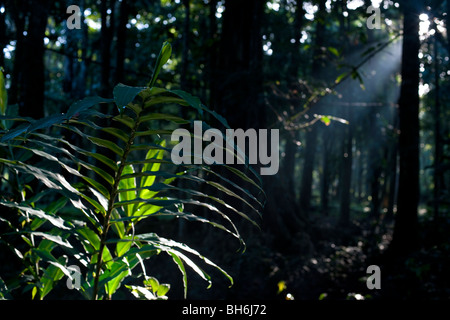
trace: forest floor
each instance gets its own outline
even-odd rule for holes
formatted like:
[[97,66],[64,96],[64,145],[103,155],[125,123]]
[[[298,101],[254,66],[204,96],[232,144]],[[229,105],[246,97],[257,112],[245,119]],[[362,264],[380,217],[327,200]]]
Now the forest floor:
[[[278,253],[266,248],[266,255],[256,252],[249,260],[250,265],[244,277],[240,276],[238,280],[251,281],[241,286],[249,290],[249,295],[243,294],[242,298],[255,298],[254,293],[258,292],[257,297],[273,299],[320,300],[324,299],[335,300],[406,299],[423,300],[450,299],[450,241],[448,234],[450,219],[443,221],[438,236],[433,223],[426,219],[420,221],[422,245],[420,249],[402,257],[391,256],[388,249],[393,233],[393,223],[371,224],[365,219],[354,221],[346,228],[337,228],[333,218],[319,218],[313,224],[315,229],[308,235],[299,235],[293,242],[298,251]],[[381,271],[381,289],[368,289],[367,278],[373,273],[367,273],[367,268],[371,265],[378,265]],[[262,267],[254,265],[259,254],[266,257],[259,263],[271,263],[269,273],[258,272]]]
[[[185,231],[185,237],[196,242],[187,241],[188,244],[225,269],[234,278],[234,283],[230,288],[230,283],[220,272],[204,264],[200,264],[211,276],[213,285],[209,290],[206,283],[192,272],[188,272],[188,299],[203,299],[298,300],[319,300],[424,299],[450,299],[450,293],[450,242],[448,235],[450,219],[445,220],[442,229],[442,237],[436,241],[430,241],[436,235],[432,223],[425,219],[421,219],[422,249],[401,258],[389,257],[386,253],[392,239],[393,223],[374,224],[368,222],[367,216],[353,221],[347,228],[339,228],[335,217],[321,217],[314,220],[308,232],[300,232],[294,236],[288,246],[282,247],[274,245],[274,240],[269,233],[253,231],[248,234],[246,252],[237,252],[236,239],[217,239],[214,229],[206,234],[203,228],[189,226]],[[170,258],[157,256],[150,265],[149,272],[163,283],[171,283],[171,288],[168,295],[170,299],[183,299],[183,288],[180,274]],[[378,265],[381,270],[381,289],[368,289],[366,281],[368,276],[367,269],[369,265]]]

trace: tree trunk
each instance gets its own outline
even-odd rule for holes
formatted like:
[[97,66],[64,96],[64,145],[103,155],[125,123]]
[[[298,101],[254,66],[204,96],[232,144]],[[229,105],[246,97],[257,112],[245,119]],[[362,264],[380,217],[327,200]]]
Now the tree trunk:
[[222,35],[219,55],[218,88],[218,106],[220,111],[228,120],[231,127],[236,128],[257,128],[265,124],[265,112],[261,107],[260,96],[262,89],[262,64],[261,17],[263,13],[263,2],[256,0],[241,1],[235,0],[226,0],[223,16]]
[[440,80],[439,82],[440,74],[439,67],[438,46],[438,42],[435,36],[434,41],[434,68],[435,66],[434,74],[434,78],[435,86],[434,90],[435,96],[434,121],[435,121],[434,134],[435,145],[434,164],[434,204],[433,202],[434,210],[434,222],[436,227],[436,231],[438,230],[440,213],[439,214],[440,204],[441,189],[443,177],[443,171],[441,170],[442,160],[442,153],[443,153],[441,141],[441,122],[440,120],[441,116],[440,93]]
[[381,131],[378,125],[377,114],[377,109],[372,109],[370,116],[370,128],[371,126],[370,134],[371,138],[369,148],[369,178],[371,201],[371,210],[370,215],[372,219],[376,220],[379,218],[380,210],[380,179],[382,171],[382,150],[381,146],[384,144],[381,141]]
[[349,123],[346,127],[344,133],[345,136],[343,148],[342,170],[342,174],[339,181],[340,187],[340,217],[339,224],[342,226],[347,226],[350,221],[350,213],[351,185],[352,177],[353,145],[353,118],[351,110],[346,110],[346,119],[348,119]]
[[[388,202],[386,215],[385,217],[386,221],[391,222],[394,220],[394,209],[396,201],[397,186],[398,178],[397,170],[398,162],[398,139],[391,139],[394,141],[390,141],[388,146],[389,150],[389,157],[387,166],[386,171],[386,176],[388,180],[389,185],[388,190]],[[397,109],[393,107],[392,114],[393,131],[397,133],[398,127],[398,118]]]
[[[5,62],[4,59],[4,55],[3,50],[5,47],[7,43],[6,34],[6,27],[5,12],[1,13],[0,14],[0,51],[1,49],[0,56],[0,66],[3,67]],[[5,1],[0,1],[0,7],[5,7]]]
[[398,210],[396,215],[392,246],[393,251],[399,253],[406,253],[415,249],[418,247],[418,218],[417,213],[419,197],[419,115],[419,97],[418,93],[419,79],[419,62],[418,55],[420,46],[419,33],[419,18],[420,10],[418,2],[404,1],[402,2],[404,17],[404,26],[402,61],[401,73],[402,77],[401,92],[399,102],[399,126],[400,130],[399,141],[399,155],[400,159],[399,166],[399,184],[397,206]]
[[[314,124],[306,134],[305,141],[306,146],[305,149],[305,160],[303,166],[303,170],[300,191],[300,202],[301,214],[308,220],[311,201],[312,191],[312,184],[313,180],[312,178],[314,167],[316,149],[318,132],[317,128]],[[325,0],[320,0],[319,5],[319,9],[316,20],[315,42],[314,53],[311,72],[312,76],[318,78],[319,80],[323,78],[322,69],[323,58],[322,57],[322,47],[324,46],[325,36],[325,19],[326,13]]]
[[[110,73],[111,65],[111,46],[113,34],[114,6],[114,1],[108,1],[104,0],[106,1],[101,1],[100,12],[101,10],[101,75],[101,95],[105,97],[109,95],[111,86],[110,81],[111,71]],[[111,10],[110,14],[107,10]]]
[[[231,128],[240,128],[244,129],[252,128],[257,129],[266,127],[266,113],[261,99],[262,87],[262,47],[261,24],[264,6],[264,2],[257,0],[238,1],[234,0],[226,0],[222,21],[222,33],[218,61],[216,84],[217,103],[216,108],[227,120]],[[279,174],[272,176],[262,176],[267,196],[267,201],[264,211],[271,214],[265,215],[263,227],[273,235],[275,244],[281,250],[291,247],[293,235],[302,229],[302,223],[296,216],[298,209],[292,194],[286,190],[287,187]]]
[[334,136],[332,131],[330,129],[332,128],[327,128],[322,132],[323,140],[323,159],[322,170],[321,197],[321,205],[322,213],[327,216],[329,215],[329,202],[330,180],[331,175],[330,168],[330,154],[332,151],[334,140]]
[[315,156],[317,144],[317,137],[318,133],[317,126],[313,125],[306,133],[304,142],[305,146],[305,159],[303,164],[303,168],[300,189],[300,204],[301,214],[305,219],[309,219],[309,213],[311,204],[312,190],[313,179],[313,175],[315,160]]
[[450,1],[447,1],[446,12],[447,13],[446,17],[447,35],[447,48],[449,55],[450,53],[450,31],[449,33],[450,25]]
[[294,27],[295,28],[294,33],[294,40],[295,38],[294,47],[294,62],[298,68],[299,64],[300,66],[300,56],[299,52],[301,44],[302,33],[304,22],[304,17],[305,13],[303,7],[304,0],[297,0],[296,3],[296,9]]
[[209,106],[214,109],[218,98],[216,93],[217,91],[216,87],[217,69],[218,44],[217,29],[216,9],[218,0],[210,0],[208,6],[209,6],[208,21],[209,21],[208,36],[209,41],[211,41],[208,49],[208,63],[209,65],[207,69],[208,70],[209,88]]
[[35,118],[42,118],[44,114],[45,75],[44,56],[44,41],[45,31],[47,24],[49,2],[45,1],[32,1],[31,6],[27,31],[27,35],[23,39],[22,65],[20,78],[19,105],[19,111],[20,115]]
[[80,60],[79,65],[80,63],[77,89],[77,97],[83,97],[86,95],[87,77],[87,72],[88,68],[87,63],[87,54],[89,42],[88,39],[88,27],[86,23],[84,23],[85,18],[84,11],[86,6],[85,4],[85,0],[80,0],[80,7],[82,23],[81,24],[81,62]]
[[124,68],[125,62],[126,40],[126,33],[127,29],[126,26],[128,22],[129,6],[127,2],[129,0],[122,0],[120,7],[120,11],[119,20],[117,28],[116,53],[116,67],[115,78],[116,84],[125,82],[125,75]]
[[[64,60],[64,69],[63,90],[66,95],[72,100],[75,95],[75,90],[76,84],[75,80],[76,78],[76,74],[75,70],[76,68],[75,64],[77,64],[78,46],[77,34],[78,30],[69,30],[65,25],[66,42],[64,50],[65,55]],[[66,6],[70,6],[71,2],[70,0],[66,2]]]
[[183,0],[183,4],[185,9],[185,15],[183,27],[182,57],[182,62],[180,80],[180,85],[183,90],[189,91],[189,87],[187,78],[188,74],[189,58],[190,32],[190,0]]

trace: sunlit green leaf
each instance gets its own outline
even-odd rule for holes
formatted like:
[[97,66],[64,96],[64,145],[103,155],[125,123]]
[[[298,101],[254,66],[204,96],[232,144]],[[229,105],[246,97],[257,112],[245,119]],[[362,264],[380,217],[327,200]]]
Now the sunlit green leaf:
[[340,54],[338,50],[339,49],[337,49],[333,47],[328,47],[328,51],[329,51],[334,55],[339,58]]
[[170,57],[172,52],[172,48],[169,42],[164,42],[162,46],[161,50],[156,61],[152,77],[149,83],[148,82],[148,87],[152,88],[154,85],[156,81],[160,71],[162,67],[166,64]]
[[[137,194],[135,190],[136,186],[136,178],[132,177],[124,179],[121,179],[119,183],[119,190],[130,190],[128,191],[119,193],[119,201],[127,201],[136,199]],[[134,169],[132,165],[127,165],[123,167],[122,175],[125,175],[134,173]],[[123,208],[125,209],[126,216],[132,216],[133,214],[133,206],[127,206]]]

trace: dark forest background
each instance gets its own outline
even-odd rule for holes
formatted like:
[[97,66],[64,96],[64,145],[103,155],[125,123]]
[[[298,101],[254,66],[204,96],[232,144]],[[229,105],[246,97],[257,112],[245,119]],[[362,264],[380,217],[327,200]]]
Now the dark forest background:
[[[186,0],[136,1],[122,0],[18,1],[0,1],[0,62],[5,74],[9,108],[23,116],[38,118],[66,111],[71,103],[87,96],[98,95],[108,98],[117,82],[139,87],[147,83],[162,42],[169,40],[174,53],[158,79],[169,88],[180,88],[200,97],[203,103],[226,118],[231,128],[280,129],[280,169],[277,175],[262,177],[267,198],[260,230],[245,222],[238,223],[247,244],[246,253],[236,253],[240,245],[228,236],[202,225],[172,220],[148,226],[151,230],[188,243],[219,264],[235,278],[232,288],[219,275],[209,291],[192,275],[188,298],[197,299],[338,299],[415,298],[448,299],[450,295],[450,237],[450,147],[450,70],[450,1],[290,0]],[[156,257],[151,268],[158,280],[172,284],[169,298],[182,298],[182,283],[175,267]],[[374,264],[381,267],[381,290],[369,290],[366,285],[367,267]],[[66,26],[68,5],[77,5],[81,10],[81,29],[70,29]],[[381,10],[380,29],[368,29],[366,22],[372,14],[366,10],[372,4]]]

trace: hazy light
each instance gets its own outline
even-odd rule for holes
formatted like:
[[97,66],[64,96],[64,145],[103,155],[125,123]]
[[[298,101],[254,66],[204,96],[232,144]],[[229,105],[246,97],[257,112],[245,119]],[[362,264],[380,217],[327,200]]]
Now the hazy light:
[[380,7],[380,5],[383,0],[372,0],[371,3],[372,1],[372,6],[376,7]]
[[430,88],[429,84],[425,83],[420,83],[419,86],[419,96],[422,97],[424,96],[430,92]]
[[267,41],[267,43],[263,45],[263,49],[266,54],[270,56],[273,54],[273,50],[271,48],[271,42],[269,41]]
[[305,12],[305,16],[308,20],[312,20],[314,19],[314,15],[318,10],[318,6],[313,4],[309,2],[304,2],[303,9],[304,9],[306,13]]
[[86,19],[86,20],[89,27],[93,29],[97,30],[101,29],[101,23],[93,20],[89,18]]
[[356,300],[366,300],[363,298],[365,297],[360,294],[355,294],[354,296]]
[[11,59],[11,54],[15,49],[15,43],[10,42],[12,43],[11,44],[7,44],[5,48],[3,49],[4,55],[6,59]]
[[428,31],[430,27],[430,19],[429,21],[428,16],[426,13],[422,13],[419,17],[420,20],[419,25],[419,33],[422,37],[422,40],[425,39],[429,32]]
[[428,21],[429,19],[428,15],[424,13],[423,13],[419,15],[419,19],[423,21]]
[[347,3],[347,8],[350,10],[354,10],[364,5],[364,1],[362,0],[352,0]]
[[279,1],[278,0],[273,2],[268,2],[267,5],[268,8],[275,11],[279,11],[280,7]]
[[301,43],[305,43],[308,38],[308,33],[306,31],[302,31],[302,36],[300,40]]
[[224,11],[224,7],[223,5],[219,5],[217,8],[216,14],[215,14],[218,19],[220,19],[221,18]]
[[149,24],[147,23],[144,24],[139,22],[139,23],[136,24],[136,28],[139,30],[145,29],[149,27]]

